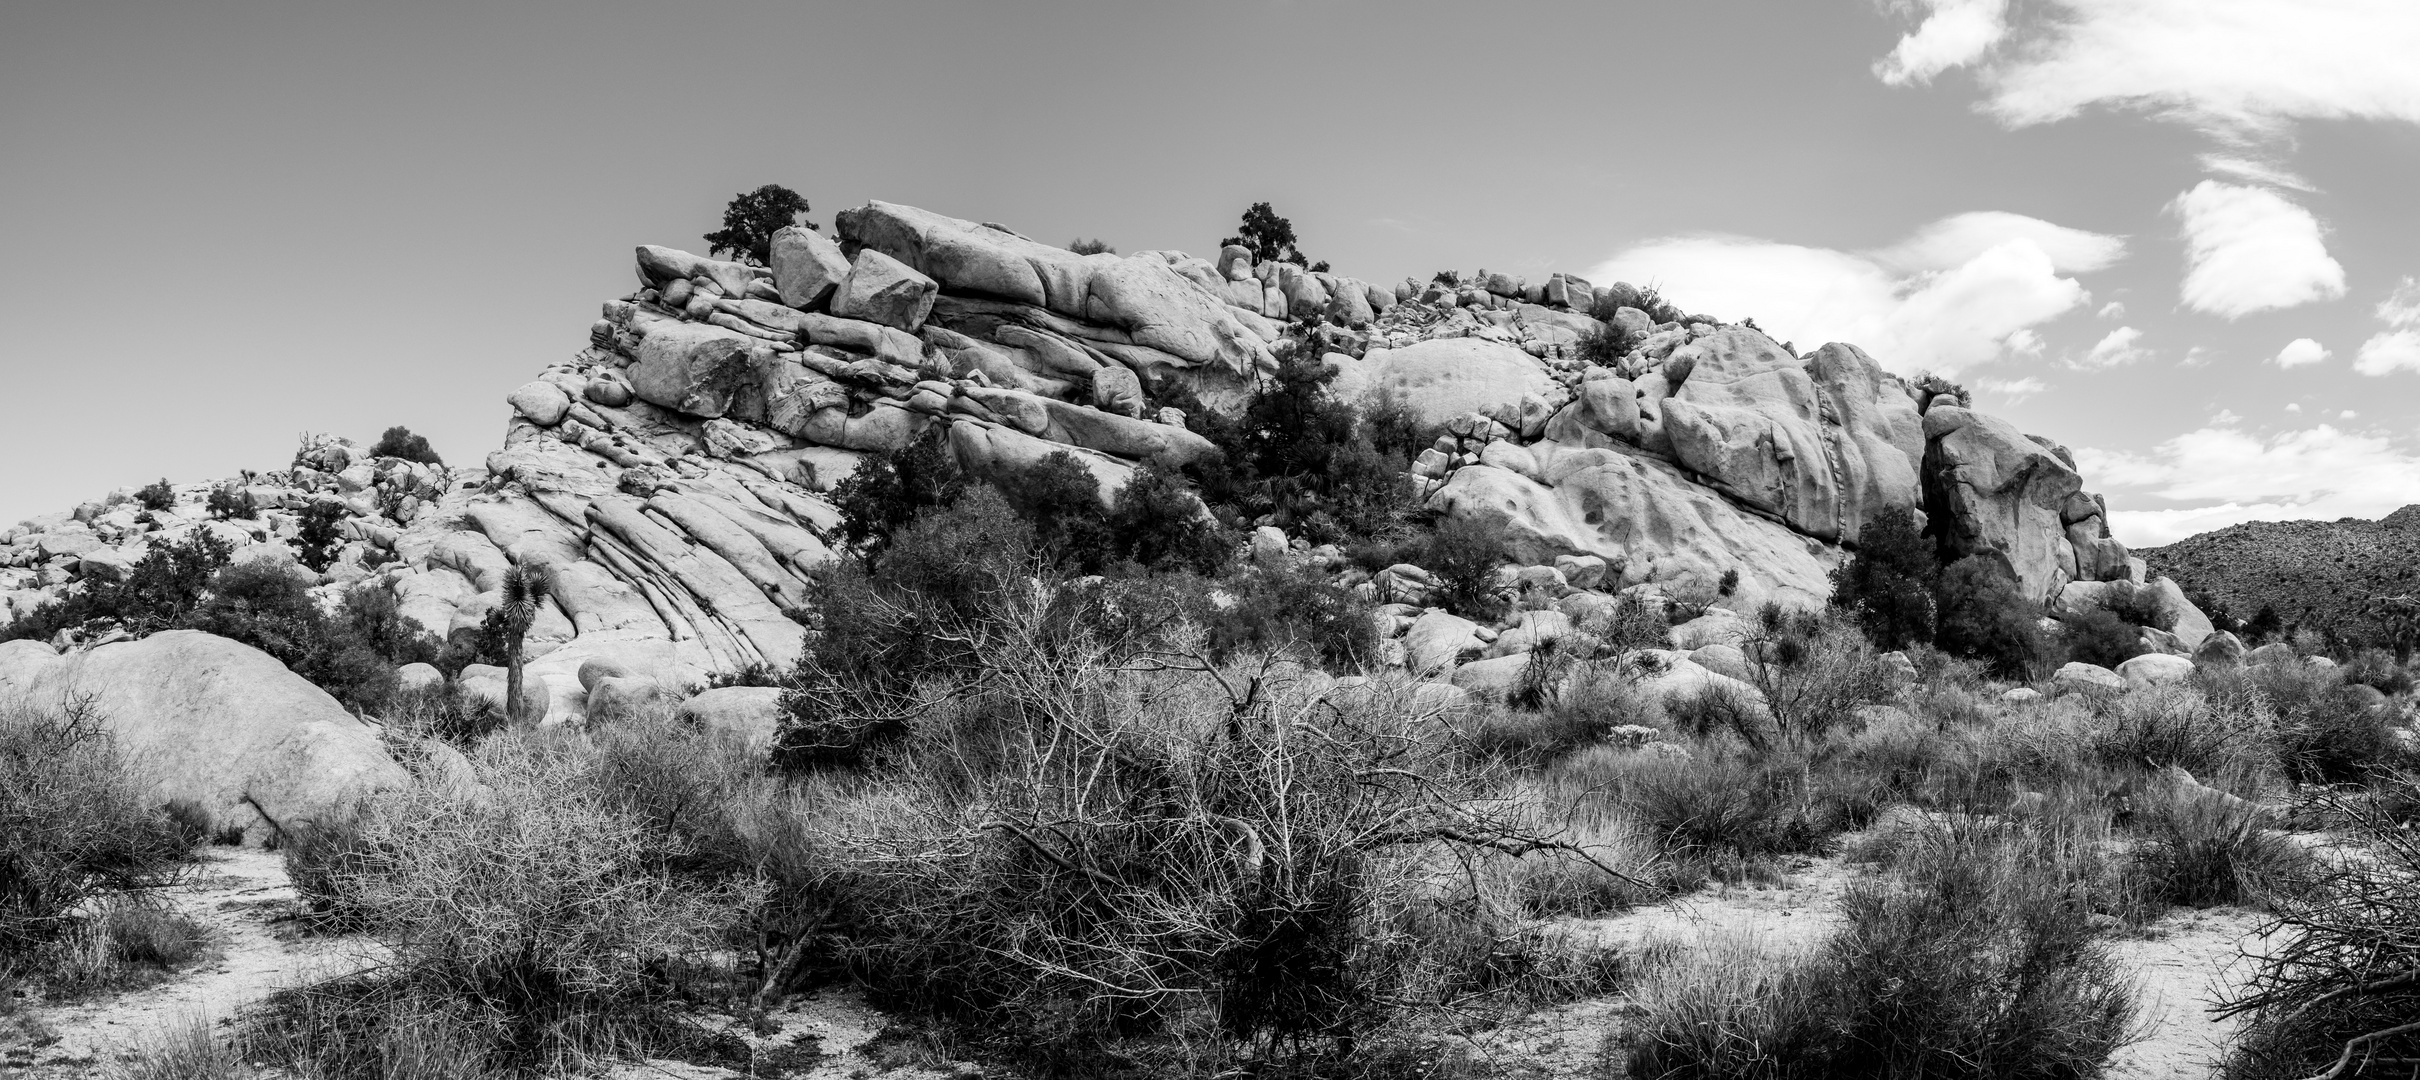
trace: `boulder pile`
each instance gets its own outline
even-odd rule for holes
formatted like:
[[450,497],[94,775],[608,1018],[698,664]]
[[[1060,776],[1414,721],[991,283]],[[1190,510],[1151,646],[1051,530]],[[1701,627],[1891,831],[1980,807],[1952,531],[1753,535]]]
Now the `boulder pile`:
[[[504,444],[478,467],[451,469],[374,456],[345,439],[308,435],[289,469],[177,490],[169,507],[141,510],[130,492],[0,531],[0,625],[63,592],[97,567],[121,567],[198,529],[222,534],[242,558],[289,561],[305,510],[338,507],[341,545],[315,584],[326,601],[364,585],[391,592],[406,618],[440,637],[485,618],[509,566],[544,566],[559,586],[529,634],[530,673],[557,721],[755,665],[787,666],[800,654],[808,573],[834,555],[840,516],[828,496],[870,454],[899,449],[938,426],[961,467],[987,476],[1069,450],[1092,472],[1105,501],[1144,460],[1194,461],[1216,451],[1166,398],[1231,411],[1299,344],[1286,325],[1309,319],[1338,393],[1364,404],[1393,399],[1442,432],[1414,469],[1433,510],[1499,522],[1519,561],[1506,580],[1553,602],[1498,627],[1452,626],[1426,607],[1433,581],[1414,565],[1354,579],[1384,610],[1414,669],[1516,658],[1627,591],[1744,612],[1769,599],[1809,607],[1828,596],[1827,576],[1879,512],[1904,507],[1930,518],[1952,552],[1996,558],[2031,596],[2078,607],[2161,587],[2110,537],[2067,452],[1891,373],[1855,346],[1832,343],[1803,356],[1751,326],[1649,316],[1640,290],[1557,273],[1536,284],[1500,273],[1384,286],[1224,249],[1209,259],[1174,251],[1079,255],[1004,228],[877,201],[839,214],[834,238],[794,226],[775,235],[767,267],[642,245],[634,292],[605,303],[583,349],[510,392]],[[2180,595],[2163,651],[2191,651],[2209,627]],[[1725,657],[1678,653],[1657,662],[1675,679],[1720,678]],[[214,494],[258,507],[253,517],[214,518],[204,507]],[[1628,348],[1607,363],[1584,360],[1584,344],[1608,334]],[[1297,557],[1331,557],[1276,534],[1254,543]],[[726,698],[704,714],[727,719],[746,710]]]

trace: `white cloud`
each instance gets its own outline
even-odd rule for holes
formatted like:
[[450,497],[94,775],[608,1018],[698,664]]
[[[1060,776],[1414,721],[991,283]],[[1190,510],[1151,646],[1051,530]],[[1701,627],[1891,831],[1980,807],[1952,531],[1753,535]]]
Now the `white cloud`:
[[2124,238],[2071,228],[2019,214],[2000,211],[1979,211],[1956,214],[1925,226],[1908,239],[1871,254],[1884,265],[1901,271],[1944,271],[1967,264],[1999,246],[2015,240],[2027,241],[2047,255],[2055,269],[2063,273],[2090,273],[2105,269],[2125,256]]
[[2420,328],[2420,278],[2405,276],[2396,287],[2375,309],[2377,318],[2393,327],[2405,329]]
[[2307,211],[2269,190],[2206,180],[2178,196],[2169,206],[2181,219],[2188,250],[2188,270],[2182,287],[2185,303],[2196,310],[2233,319],[2251,313],[2341,297],[2346,290],[2344,270],[2326,251],[2318,221]]
[[2224,426],[2240,422],[2241,417],[2230,409],[2222,409],[2210,419],[2213,425]]
[[[2045,0],[2037,17],[2013,28],[1982,76],[1990,94],[1984,108],[2013,127],[2057,121],[2096,105],[2132,109],[2187,123],[2235,144],[2276,134],[2290,120],[2347,118],[2420,121],[2420,7],[2409,0]],[[1986,48],[1950,49],[1955,40],[1945,28],[1940,46],[1910,56],[1907,71],[1921,70],[1915,61],[1972,63],[1986,56]]]
[[2011,380],[1987,378],[1979,380],[1976,384],[1977,388],[2000,395],[2007,402],[2013,403],[2043,392],[2049,388],[2041,379],[2033,377],[2026,377]]
[[2349,420],[2358,418],[2359,412],[2348,409],[2340,411],[2339,418]]
[[1889,86],[1928,82],[1943,71],[1969,64],[1983,56],[2007,31],[2005,16],[2007,0],[1922,0],[1931,12],[1914,31],[1903,36],[1889,55],[1873,65],[1874,74]]
[[2332,355],[2330,351],[2311,338],[2298,338],[2286,345],[2271,361],[2280,368],[2288,369],[2322,362]]
[[2353,365],[2354,370],[2362,375],[2383,376],[2402,369],[2420,374],[2420,330],[2398,330],[2375,334],[2360,347]]
[[2276,162],[2238,154],[2213,152],[2200,155],[2202,167],[2212,172],[2255,183],[2313,193],[2317,189],[2310,182]]
[[[2251,520],[2332,519],[2347,516],[2374,518],[2420,500],[2420,453],[2384,435],[2350,433],[2322,423],[2317,427],[2262,437],[2230,426],[2207,427],[2172,438],[2145,454],[2115,453],[2085,447],[2076,452],[2079,465],[2092,482],[2111,492],[2135,489],[2138,495],[2109,495],[2113,509],[2108,519],[2113,534],[2129,545],[2154,547],[2196,533]],[[2189,508],[2132,509],[2144,498],[2176,502],[2209,502],[2214,504]]]
[[2123,318],[2127,310],[2124,302],[2112,301],[2100,308],[2097,313],[2098,317],[2109,319],[2119,319]]
[[2202,345],[2189,346],[2185,355],[2179,362],[2179,367],[2193,368],[2208,365],[2212,354],[2210,350]]
[[2284,406],[2284,410],[2289,413],[2300,414],[2303,410],[2301,404],[2289,402]]
[[2377,317],[2392,329],[2374,335],[2361,346],[2353,366],[2355,371],[2363,375],[2382,376],[2402,369],[2420,373],[2420,280],[2407,275],[2375,310]]
[[1682,307],[1726,318],[1753,317],[1777,336],[1803,344],[1836,341],[1858,344],[1895,372],[1954,371],[2008,356],[2039,352],[2042,341],[2032,329],[2089,302],[2089,292],[2069,274],[2099,270],[2123,255],[2125,241],[2012,214],[1989,212],[1957,215],[1929,225],[1899,244],[1875,251],[1852,252],[1725,236],[1674,237],[1648,241],[1625,250],[1592,269],[1591,280],[1652,283]]
[[2122,326],[2107,334],[2094,345],[2084,357],[2070,362],[2070,366],[2084,368],[2104,368],[2124,365],[2148,358],[2151,352],[2134,344],[2141,336],[2141,331],[2129,326]]

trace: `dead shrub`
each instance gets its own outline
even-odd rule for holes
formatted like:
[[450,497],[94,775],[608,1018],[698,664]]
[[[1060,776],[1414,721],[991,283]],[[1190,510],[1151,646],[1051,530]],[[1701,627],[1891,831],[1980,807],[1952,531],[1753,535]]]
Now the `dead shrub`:
[[0,704],[0,978],[39,977],[40,953],[75,933],[99,901],[174,884],[191,856],[193,844],[182,826],[154,802],[148,784],[136,777],[87,700],[71,698],[50,706],[20,701]]
[[[2228,1080],[2279,1080],[2290,1077],[2371,1075],[2382,1065],[2398,1069],[2420,1055],[2420,838],[2368,799],[2334,795],[2328,799],[2359,851],[2331,867],[2303,891],[2276,899],[2277,919],[2264,930],[2282,941],[2265,955],[2241,991],[2222,1003],[2217,1013],[2244,1019],[2243,1033],[2222,1070]],[[2405,800],[2420,800],[2420,779],[2406,774],[2387,779],[2382,786],[2401,791]]]
[[668,843],[639,816],[609,801],[597,782],[595,755],[535,737],[492,739],[470,758],[474,784],[423,783],[366,800],[342,869],[326,875],[335,904],[391,950],[392,960],[374,979],[295,992],[273,1022],[307,1034],[280,1043],[329,1076],[382,1076],[396,1039],[417,1039],[415,1023],[435,1024],[440,1047],[474,1047],[485,1068],[558,1069],[628,1048],[648,1032],[646,1008],[669,991],[668,972],[713,948],[756,898],[749,886],[683,881],[661,865]]
[[2071,839],[2035,830],[1930,827],[1903,849],[1890,873],[1855,883],[1841,901],[1847,926],[1808,955],[1764,955],[1741,945],[1718,951],[1700,970],[1671,975],[1630,1035],[1629,1074],[1636,1077],[1849,1078],[1853,1077],[2056,1078],[2097,1075],[2130,1031],[2136,1008],[2132,987],[2091,933],[2086,905],[2077,902],[2082,862]]

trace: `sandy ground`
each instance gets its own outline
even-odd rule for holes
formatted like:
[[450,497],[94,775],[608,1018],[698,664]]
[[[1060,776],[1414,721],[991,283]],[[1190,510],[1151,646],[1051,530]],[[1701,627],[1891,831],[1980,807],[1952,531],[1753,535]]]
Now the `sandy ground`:
[[0,1047],[12,1065],[0,1066],[0,1078],[42,1078],[95,1075],[110,1063],[193,1023],[220,1023],[277,990],[365,966],[372,959],[363,941],[302,935],[293,918],[299,904],[277,853],[251,848],[209,848],[199,873],[164,896],[178,911],[208,928],[219,957],[150,989],[96,1000],[36,1006],[29,1018],[40,1031],[28,1044]]
[[[34,1038],[0,1034],[0,1078],[32,1080],[99,1075],[112,1062],[194,1021],[221,1022],[278,989],[365,966],[375,959],[366,941],[303,936],[292,919],[298,901],[275,854],[249,849],[211,849],[204,872],[168,896],[177,908],[210,928],[221,956],[158,987],[101,1000],[36,1006],[30,1013]],[[2141,1039],[2119,1052],[2110,1075],[2121,1080],[2183,1080],[2209,1076],[2232,1026],[2208,1016],[2209,1001],[2248,972],[2247,954],[2264,950],[2259,914],[2221,909],[2171,912],[2140,936],[2112,940],[2114,954],[2140,979],[2144,1009]],[[1632,951],[1751,936],[1778,948],[1811,945],[1840,925],[1835,901],[1860,869],[1831,858],[1798,860],[1779,884],[1720,886],[1611,918],[1567,921],[1559,929],[1580,938]],[[700,1018],[727,1029],[769,1060],[787,1057],[802,1080],[946,1080],[983,1075],[971,1065],[877,1048],[888,1019],[850,991],[827,991],[795,999],[771,1017],[762,1035],[726,1018]],[[1525,1080],[1607,1077],[1606,1035],[1637,1007],[1619,996],[1542,1009],[1466,1035],[1466,1047],[1494,1075]],[[604,1074],[614,1080],[717,1080],[770,1073],[653,1060],[626,1064]]]
[[2112,950],[2140,979],[2145,1037],[2116,1054],[2110,1075],[2118,1080],[2182,1080],[2211,1076],[2235,1025],[2209,1016],[2208,1007],[2227,990],[2240,985],[2270,942],[2258,933],[2266,917],[2237,909],[2179,910],[2169,912],[2149,928],[2146,939],[2113,941]]

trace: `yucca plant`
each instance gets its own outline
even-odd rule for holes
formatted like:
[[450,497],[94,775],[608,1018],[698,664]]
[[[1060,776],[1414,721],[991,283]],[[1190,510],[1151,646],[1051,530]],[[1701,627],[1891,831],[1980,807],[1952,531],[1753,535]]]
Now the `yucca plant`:
[[551,573],[543,565],[513,566],[505,572],[501,586],[501,600],[497,609],[507,639],[505,716],[508,724],[518,726],[525,720],[522,693],[524,681],[523,642],[541,607],[552,594],[553,584]]

